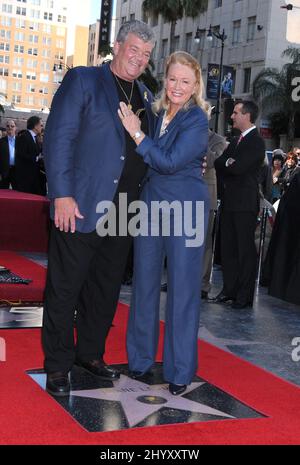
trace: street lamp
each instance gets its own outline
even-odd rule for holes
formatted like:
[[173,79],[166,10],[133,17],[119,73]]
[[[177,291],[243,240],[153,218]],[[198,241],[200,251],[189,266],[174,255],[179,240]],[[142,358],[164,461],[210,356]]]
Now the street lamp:
[[280,6],[280,8],[285,9],[289,11],[293,10],[293,8],[300,9],[300,7],[299,6],[295,6],[292,4],[286,4],[288,5]]
[[[215,117],[215,132],[218,132],[219,116],[220,112],[221,90],[222,77],[223,65],[223,61],[224,43],[227,37],[223,28],[222,34],[218,31],[213,31],[211,25],[210,26],[207,32],[207,37],[206,35],[207,40],[212,41],[214,36],[221,41],[221,53],[219,71],[218,85],[217,94],[217,99]],[[199,43],[201,35],[201,29],[197,27],[195,38],[195,42]]]

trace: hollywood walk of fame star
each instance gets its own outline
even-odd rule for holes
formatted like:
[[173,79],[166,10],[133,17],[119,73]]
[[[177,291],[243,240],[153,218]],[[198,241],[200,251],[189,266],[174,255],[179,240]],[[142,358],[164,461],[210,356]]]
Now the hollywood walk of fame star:
[[[169,393],[167,384],[163,384],[149,385],[143,382],[137,380],[133,380],[125,375],[121,375],[119,380],[113,382],[114,387],[71,391],[70,395],[75,396],[98,399],[109,401],[120,401],[130,427],[137,425],[150,415],[158,411],[162,406],[174,409],[230,418],[236,418],[231,415],[198,402],[190,400],[182,396],[176,397]],[[187,388],[185,395],[206,383],[205,382],[193,382]]]

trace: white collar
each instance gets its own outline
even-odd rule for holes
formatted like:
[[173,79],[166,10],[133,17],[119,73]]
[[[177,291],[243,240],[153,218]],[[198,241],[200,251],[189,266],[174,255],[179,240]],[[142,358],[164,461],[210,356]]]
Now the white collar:
[[243,132],[242,133],[241,135],[244,137],[253,130],[256,129],[256,126],[254,125],[252,126]]

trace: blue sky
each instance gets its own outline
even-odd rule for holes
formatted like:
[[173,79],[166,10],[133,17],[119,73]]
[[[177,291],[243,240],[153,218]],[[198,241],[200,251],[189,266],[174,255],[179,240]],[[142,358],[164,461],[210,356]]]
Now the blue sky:
[[[90,0],[91,6],[90,23],[93,23],[97,20],[95,19],[100,19],[100,10],[101,0]],[[114,1],[114,9],[116,4],[115,0]]]
[[101,0],[91,0],[91,11],[90,22],[93,23],[95,22],[95,20],[100,18],[100,10]]

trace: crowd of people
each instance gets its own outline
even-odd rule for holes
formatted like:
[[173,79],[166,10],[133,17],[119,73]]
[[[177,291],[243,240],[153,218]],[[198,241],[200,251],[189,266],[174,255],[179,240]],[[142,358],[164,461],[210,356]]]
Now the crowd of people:
[[[300,148],[295,148],[286,155],[280,149],[274,150],[271,165],[265,162],[265,143],[255,125],[259,112],[258,106],[251,100],[236,101],[232,114],[233,128],[240,134],[230,141],[208,129],[211,109],[204,96],[201,68],[196,59],[187,52],[174,52],[167,58],[162,92],[155,100],[149,91],[138,79],[148,65],[155,41],[152,29],[142,22],[134,20],[122,24],[115,41],[113,59],[99,67],[77,67],[68,71],[54,97],[44,134],[41,118],[33,116],[28,119],[26,130],[16,136],[16,126],[13,120],[7,121],[6,134],[0,141],[0,187],[49,196],[50,201],[51,227],[43,321],[42,339],[45,356],[44,367],[47,374],[46,390],[54,396],[67,396],[70,391],[69,373],[74,364],[103,379],[113,381],[120,377],[119,371],[104,362],[105,344],[115,313],[121,285],[130,252],[134,250],[132,299],[127,332],[127,348],[130,376],[136,380],[148,377],[155,362],[159,335],[159,309],[162,269],[166,260],[168,281],[163,363],[163,374],[172,395],[181,395],[192,381],[197,369],[197,339],[201,298],[208,298],[213,260],[216,224],[217,197],[220,201],[219,227],[223,290],[211,301],[221,304],[230,302],[233,309],[252,307],[257,263],[255,233],[262,197],[274,202],[287,193],[299,170]],[[132,207],[138,200],[141,213],[134,232],[143,224],[136,237],[130,229],[134,219]],[[157,203],[163,205],[158,214],[153,216],[152,206]],[[77,337],[75,342],[73,329],[75,310]],[[104,227],[115,217],[114,229]],[[124,213],[126,209],[126,231],[124,235]]]
[[46,195],[47,190],[46,185],[46,178],[43,160],[43,124],[42,119],[38,116],[31,116],[27,121],[27,129],[18,131],[15,121],[12,118],[7,120],[5,129],[0,140],[0,188],[5,189],[11,188],[18,191],[41,195]]

